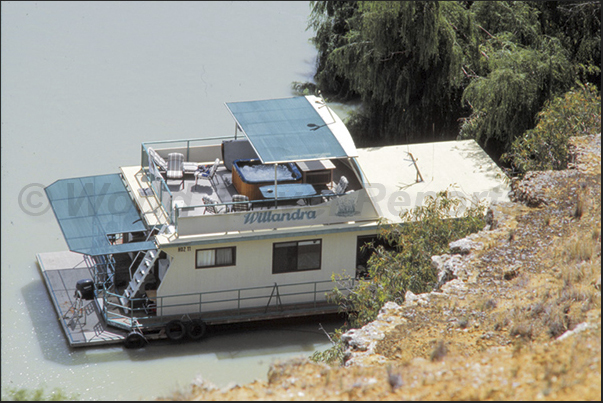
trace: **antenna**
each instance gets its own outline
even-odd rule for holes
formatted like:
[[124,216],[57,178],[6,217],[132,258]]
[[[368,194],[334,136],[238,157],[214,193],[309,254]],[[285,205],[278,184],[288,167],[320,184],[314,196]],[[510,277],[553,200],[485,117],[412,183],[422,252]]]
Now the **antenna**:
[[411,158],[416,170],[416,180],[415,178],[416,183],[423,182],[424,182],[424,180],[422,176],[416,163],[416,161],[413,155],[409,152],[406,153],[411,157]]
[[325,100],[320,90],[318,90],[318,94],[321,99],[321,101],[314,101],[317,103],[321,105],[321,106],[318,107],[319,109],[323,107],[326,107],[333,121],[332,123],[335,123],[335,120],[332,114],[330,109],[327,105]]

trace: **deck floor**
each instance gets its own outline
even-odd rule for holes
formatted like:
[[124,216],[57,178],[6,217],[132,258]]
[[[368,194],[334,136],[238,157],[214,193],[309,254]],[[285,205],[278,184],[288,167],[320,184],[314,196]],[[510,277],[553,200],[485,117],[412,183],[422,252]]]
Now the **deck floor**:
[[37,254],[38,263],[45,283],[61,324],[70,346],[75,347],[122,343],[127,333],[113,328],[108,328],[102,318],[95,300],[83,300],[81,306],[74,307],[75,300],[74,296],[77,281],[92,278],[91,271],[84,260],[83,255],[68,251]]
[[[203,197],[208,196],[218,203],[231,203],[233,195],[238,193],[232,182],[232,172],[226,169],[225,165],[220,165],[212,181],[200,178],[197,183],[193,174],[185,174],[182,179],[169,179],[165,182],[173,197],[173,201],[185,206],[191,206],[191,208],[181,210],[180,214],[187,217],[205,214],[205,207],[192,207],[203,205]],[[145,220],[149,226],[167,223],[168,219],[156,196],[142,196],[138,191],[150,188],[150,182],[139,166],[121,168],[122,173]],[[333,174],[334,185],[343,174],[349,179],[348,189],[358,189],[362,187],[349,168],[340,162],[334,161],[336,167]],[[305,205],[308,200],[304,199],[297,200],[282,200],[277,207],[289,208],[294,204]],[[275,208],[274,202],[269,200],[258,203],[253,203],[253,210]],[[309,202],[313,205],[323,201],[320,197]]]
[[[119,329],[114,326],[108,327],[101,314],[100,307],[102,300],[84,300],[81,306],[74,306],[76,285],[79,280],[92,278],[91,270],[81,254],[68,251],[62,252],[41,253],[36,256],[43,278],[63,329],[70,347],[79,347],[123,343],[127,334],[126,330]],[[275,301],[268,306],[211,312],[206,312],[201,315],[202,319],[209,325],[215,325],[242,322],[328,314],[338,312],[337,307],[324,301],[312,303],[298,303],[278,306]],[[163,332],[155,332],[162,324],[174,319],[184,320],[199,316],[199,314],[183,314],[165,316],[158,318],[153,316],[139,317],[139,323],[148,329],[155,330],[145,336],[149,339],[166,338]],[[78,312],[82,315],[74,315]],[[128,323],[125,319],[124,325]]]

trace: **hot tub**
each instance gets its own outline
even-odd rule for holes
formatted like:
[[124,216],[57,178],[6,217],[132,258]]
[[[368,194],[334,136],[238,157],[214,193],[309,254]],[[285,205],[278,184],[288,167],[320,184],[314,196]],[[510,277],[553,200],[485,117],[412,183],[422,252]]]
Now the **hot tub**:
[[[260,160],[256,159],[238,159],[233,162],[232,178],[232,182],[238,193],[248,196],[250,200],[258,200],[263,198],[261,193],[259,187],[266,185],[273,185],[275,178],[274,165],[270,164],[262,164]],[[277,184],[294,183],[299,182],[302,177],[301,173],[295,164],[290,163],[278,164],[277,169]]]

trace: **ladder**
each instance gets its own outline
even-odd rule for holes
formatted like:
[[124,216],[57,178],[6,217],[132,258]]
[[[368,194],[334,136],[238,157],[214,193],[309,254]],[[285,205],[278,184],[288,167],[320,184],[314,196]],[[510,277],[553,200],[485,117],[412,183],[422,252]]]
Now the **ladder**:
[[143,258],[128,285],[122,297],[120,297],[122,305],[126,306],[129,298],[134,298],[139,291],[147,276],[150,272],[159,255],[158,249],[147,250]]

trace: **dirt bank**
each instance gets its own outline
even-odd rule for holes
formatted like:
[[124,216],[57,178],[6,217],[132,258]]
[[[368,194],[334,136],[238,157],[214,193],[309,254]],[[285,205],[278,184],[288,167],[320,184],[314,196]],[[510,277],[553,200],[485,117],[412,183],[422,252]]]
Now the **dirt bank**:
[[601,400],[601,295],[600,290],[601,258],[601,134],[572,139],[575,160],[566,171],[532,172],[513,184],[512,202],[492,206],[487,228],[452,246],[450,254],[431,259],[448,281],[438,290],[429,294],[408,295],[402,307],[389,302],[377,321],[348,335],[345,366],[331,367],[299,359],[273,364],[266,380],[222,390],[202,382],[179,394],[158,400],[399,400],[404,399],[439,400],[493,399],[502,400]]

